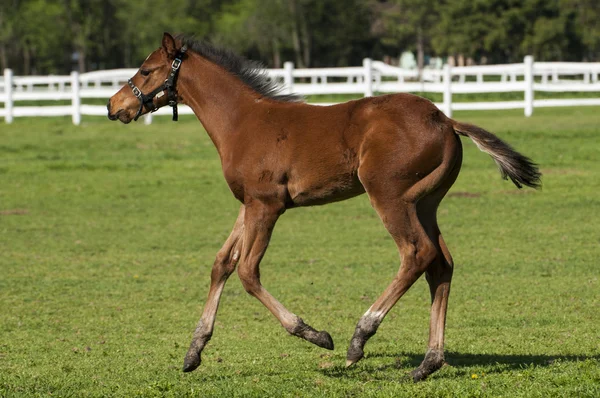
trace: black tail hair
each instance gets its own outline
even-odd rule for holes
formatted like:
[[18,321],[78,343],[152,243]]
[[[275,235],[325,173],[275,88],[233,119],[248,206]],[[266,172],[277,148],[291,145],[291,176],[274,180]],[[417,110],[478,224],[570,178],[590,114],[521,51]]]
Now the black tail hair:
[[541,174],[536,163],[527,157],[514,150],[510,145],[501,140],[493,134],[479,127],[469,124],[457,122],[452,120],[453,127],[456,133],[470,138],[477,146],[480,150],[489,154],[497,164],[504,179],[509,178],[519,189],[524,185],[537,189],[541,187]]

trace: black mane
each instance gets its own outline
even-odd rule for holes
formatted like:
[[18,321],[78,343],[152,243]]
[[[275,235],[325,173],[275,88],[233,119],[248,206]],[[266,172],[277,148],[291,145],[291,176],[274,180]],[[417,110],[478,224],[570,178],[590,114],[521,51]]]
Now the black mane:
[[261,95],[282,102],[300,102],[304,101],[303,97],[296,94],[281,94],[280,92],[283,88],[274,81],[269,80],[266,71],[261,63],[256,61],[252,61],[238,55],[227,49],[217,47],[205,41],[197,40],[185,35],[179,35],[175,38],[179,40],[183,44],[187,45],[188,49],[193,51],[212,62],[221,66],[227,71],[240,79],[245,84]]

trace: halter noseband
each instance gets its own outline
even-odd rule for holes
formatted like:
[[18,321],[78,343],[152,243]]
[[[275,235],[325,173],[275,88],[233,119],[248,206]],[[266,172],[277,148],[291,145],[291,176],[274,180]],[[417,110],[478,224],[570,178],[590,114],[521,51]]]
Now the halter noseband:
[[177,92],[175,87],[179,70],[185,53],[187,50],[187,46],[183,45],[177,54],[171,65],[171,71],[163,84],[148,94],[144,94],[133,82],[132,79],[128,79],[128,84],[131,88],[134,94],[138,99],[140,103],[140,106],[133,120],[137,121],[145,107],[151,112],[156,112],[159,108],[154,103],[154,99],[160,92],[167,91],[167,97],[169,101],[169,105],[173,108],[173,121],[178,121],[177,99],[178,100]]

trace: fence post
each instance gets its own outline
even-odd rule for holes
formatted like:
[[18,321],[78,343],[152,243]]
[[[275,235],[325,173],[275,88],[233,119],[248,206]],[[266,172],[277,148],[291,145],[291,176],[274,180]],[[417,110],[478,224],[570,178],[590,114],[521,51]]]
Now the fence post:
[[150,125],[152,122],[152,112],[148,112],[148,113],[144,115],[144,124],[146,125]]
[[524,59],[524,78],[525,82],[524,105],[524,115],[529,118],[533,112],[534,90],[534,83],[533,56],[527,55]]
[[72,102],[72,121],[74,125],[79,125],[81,122],[81,113],[80,107],[81,103],[80,94],[79,73],[76,71],[71,71],[71,80]]
[[364,60],[363,58],[364,78],[364,97],[368,97],[373,95],[372,86],[372,81],[373,77],[372,72],[372,60],[369,58],[365,58]]
[[293,62],[284,62],[284,84],[287,91],[287,94],[293,94],[294,79],[293,74],[294,66]]
[[9,124],[12,123],[13,119],[13,74],[12,70],[8,68],[4,70],[4,87],[5,101],[4,105],[5,113],[5,123]]
[[443,93],[443,104],[444,110],[443,110],[447,117],[452,117],[452,92],[451,88],[452,80],[451,67],[449,64],[445,64],[443,68],[443,82],[444,86]]

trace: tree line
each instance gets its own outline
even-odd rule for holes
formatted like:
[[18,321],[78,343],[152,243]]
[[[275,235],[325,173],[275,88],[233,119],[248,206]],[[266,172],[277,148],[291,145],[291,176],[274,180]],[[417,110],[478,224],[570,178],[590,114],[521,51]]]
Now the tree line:
[[73,70],[83,71],[138,66],[149,52],[158,47],[163,32],[188,33],[261,61],[271,67],[280,67],[284,61],[291,60],[299,67],[313,67],[359,65],[364,57],[394,61],[404,51],[414,51],[420,68],[431,55],[444,58],[451,56],[460,62],[489,63],[520,62],[524,55],[531,54],[539,61],[596,61],[600,59],[600,1],[596,0],[243,0],[155,0],[144,2],[125,0],[3,0],[0,9],[0,68],[13,68],[15,74],[65,74]]

